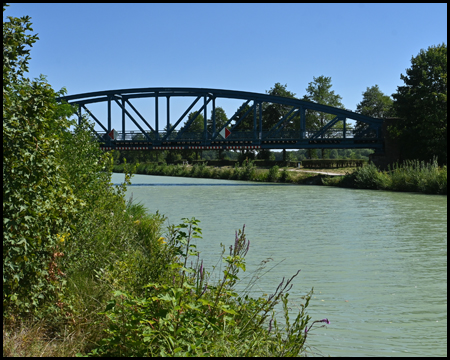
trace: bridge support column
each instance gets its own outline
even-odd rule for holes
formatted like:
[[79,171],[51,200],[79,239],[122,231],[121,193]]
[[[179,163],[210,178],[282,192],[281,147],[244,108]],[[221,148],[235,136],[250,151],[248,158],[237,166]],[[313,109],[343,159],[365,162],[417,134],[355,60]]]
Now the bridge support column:
[[125,138],[125,100],[122,96],[122,139],[124,142]]
[[384,141],[384,152],[376,152],[370,155],[369,156],[369,161],[371,161],[379,168],[383,170],[387,170],[389,165],[391,165],[402,160],[400,147],[398,141],[391,136],[388,131],[388,126],[392,125],[395,121],[400,119],[395,117],[390,117],[384,119],[381,130]]

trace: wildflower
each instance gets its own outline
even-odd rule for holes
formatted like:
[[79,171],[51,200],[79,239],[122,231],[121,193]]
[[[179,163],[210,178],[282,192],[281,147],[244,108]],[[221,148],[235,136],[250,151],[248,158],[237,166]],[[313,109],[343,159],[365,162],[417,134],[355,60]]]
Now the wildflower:
[[134,220],[134,224],[139,225],[140,224],[140,220],[136,220],[135,222]]
[[327,319],[324,319],[320,320],[320,322],[324,322],[328,324],[330,324],[330,321]]
[[158,240],[159,243],[161,244],[165,244],[167,243],[163,240],[166,239],[164,237],[160,237]]

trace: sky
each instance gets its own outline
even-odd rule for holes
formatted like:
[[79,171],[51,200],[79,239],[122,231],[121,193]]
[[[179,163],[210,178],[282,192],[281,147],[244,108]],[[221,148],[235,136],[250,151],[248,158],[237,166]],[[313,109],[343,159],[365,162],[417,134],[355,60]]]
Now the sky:
[[[404,84],[399,75],[411,66],[411,58],[430,46],[447,43],[447,4],[201,4],[63,4],[15,3],[8,6],[3,16],[30,16],[33,30],[40,38],[32,47],[28,78],[34,78],[44,73],[55,91],[65,87],[69,95],[95,91],[150,87],[190,87],[224,89],[265,93],[278,82],[284,85],[299,98],[306,94],[306,89],[314,77],[324,76],[331,77],[332,89],[341,96],[345,108],[355,110],[366,89],[377,84],[383,93],[390,95]],[[242,101],[220,104],[230,118]],[[181,103],[173,105],[183,110],[187,107]]]

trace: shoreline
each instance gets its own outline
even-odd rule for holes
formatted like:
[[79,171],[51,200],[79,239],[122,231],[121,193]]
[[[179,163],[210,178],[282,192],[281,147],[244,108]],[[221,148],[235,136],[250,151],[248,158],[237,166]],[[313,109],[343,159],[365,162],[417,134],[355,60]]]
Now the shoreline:
[[[280,168],[276,166],[269,168],[256,167],[251,161],[233,167],[227,166],[221,167],[209,166],[203,163],[191,165],[146,163],[136,165],[132,173],[144,175],[151,175],[234,180],[305,185],[333,186],[347,188],[410,192],[430,194],[447,195],[447,172],[446,167],[440,168],[434,165],[429,165],[428,167],[411,165],[403,168],[395,167],[390,172],[380,171],[372,164],[363,167],[339,169],[340,172],[326,169],[318,169]],[[113,172],[123,173],[125,164],[113,165]]]

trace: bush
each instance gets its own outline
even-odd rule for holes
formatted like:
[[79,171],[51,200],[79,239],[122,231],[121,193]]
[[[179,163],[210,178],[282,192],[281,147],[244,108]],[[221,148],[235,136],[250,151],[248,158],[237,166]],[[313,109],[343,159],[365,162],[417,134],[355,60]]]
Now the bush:
[[284,168],[280,175],[280,181],[285,183],[292,182],[292,177],[291,173],[286,169],[288,168]]
[[269,169],[268,177],[267,175],[267,181],[272,182],[276,182],[279,176],[279,167],[276,165]]

